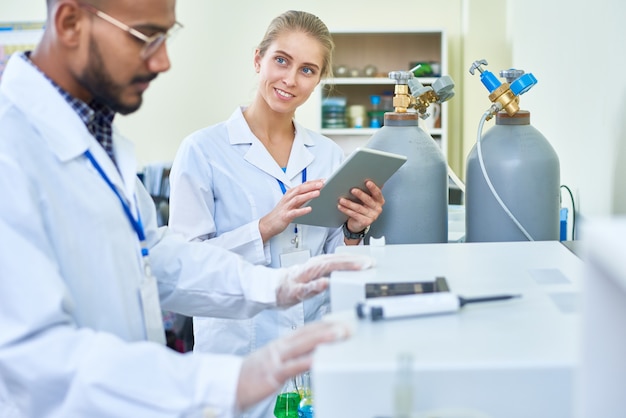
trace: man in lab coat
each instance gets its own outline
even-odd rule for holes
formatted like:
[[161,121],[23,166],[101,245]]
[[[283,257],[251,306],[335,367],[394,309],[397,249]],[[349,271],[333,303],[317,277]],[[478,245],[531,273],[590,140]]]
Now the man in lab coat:
[[229,416],[248,407],[280,388],[286,379],[309,368],[314,346],[340,338],[347,330],[340,325],[321,322],[303,328],[244,359],[226,355],[181,355],[152,341],[163,341],[160,308],[192,316],[248,317],[267,307],[289,306],[328,287],[327,275],[333,270],[366,268],[370,259],[325,255],[288,269],[272,269],[246,264],[236,255],[205,243],[188,243],[165,228],[157,229],[153,201],[134,175],[136,166],[131,143],[120,137],[111,125],[114,113],[130,113],[138,109],[150,81],[170,67],[165,41],[178,26],[175,17],[175,0],[48,0],[48,18],[43,39],[34,52],[14,55],[6,67],[0,86],[0,359],[0,412],[33,417],[92,417]]

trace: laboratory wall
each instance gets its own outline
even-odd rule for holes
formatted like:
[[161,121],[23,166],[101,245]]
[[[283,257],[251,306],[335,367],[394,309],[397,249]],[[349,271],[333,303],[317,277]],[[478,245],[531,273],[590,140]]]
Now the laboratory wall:
[[[153,86],[146,99],[146,106],[139,112],[120,121],[120,126],[138,142],[141,156],[151,159],[166,159],[173,153],[183,137],[194,130],[228,118],[236,106],[249,103],[253,96],[257,82],[252,60],[255,47],[260,42],[269,23],[276,16],[289,9],[307,10],[319,16],[331,30],[397,31],[427,28],[446,29],[448,38],[449,68],[453,77],[461,77],[459,63],[462,49],[461,16],[462,0],[418,0],[402,3],[400,7],[386,7],[378,1],[341,2],[334,0],[299,1],[289,0],[269,0],[261,2],[220,2],[200,0],[186,0],[177,2],[178,17],[187,26],[171,44],[172,70]],[[450,123],[450,136],[457,139],[450,149],[451,159],[461,162],[461,124]],[[456,120],[461,114],[461,101],[450,102],[450,110]],[[306,121],[306,112],[313,111],[305,106],[295,115]],[[156,148],[146,148],[144,144],[159,143]]]
[[[625,182],[626,137],[626,82],[619,72],[626,63],[626,56],[620,52],[626,30],[617,20],[626,15],[626,4],[619,0],[599,0],[591,4],[585,1],[495,0],[419,0],[390,4],[369,0],[341,2],[334,0],[299,1],[295,0],[268,0],[261,2],[238,2],[195,0],[182,0],[177,3],[178,19],[186,26],[168,46],[172,64],[171,70],[157,78],[145,95],[144,106],[135,114],[117,118],[118,128],[135,142],[140,165],[172,159],[182,139],[193,131],[227,118],[237,105],[249,103],[255,91],[256,77],[252,64],[253,52],[271,19],[286,9],[303,9],[319,15],[332,30],[412,30],[420,28],[443,28],[447,31],[449,74],[455,79],[457,96],[449,102],[449,164],[463,179],[465,159],[475,141],[479,118],[490,103],[477,75],[471,76],[468,70],[474,60],[486,58],[493,73],[513,66],[534,73],[539,83],[521,98],[522,107],[531,111],[531,123],[546,136],[559,155],[561,166],[561,181],[573,190],[579,211],[586,216],[608,215],[626,212]],[[43,20],[45,16],[45,0],[0,1],[0,21]]]
[[[222,2],[199,0],[186,0],[177,2],[178,19],[186,26],[169,45],[172,67],[170,71],[159,76],[146,93],[144,105],[139,111],[129,116],[117,118],[117,125],[136,143],[140,166],[157,161],[167,161],[172,159],[182,139],[195,130],[227,118],[236,106],[248,103],[255,91],[256,79],[252,64],[253,52],[271,19],[288,9],[302,9],[316,14],[324,20],[332,31],[404,31],[444,29],[447,37],[448,72],[457,83],[457,96],[449,102],[448,144],[447,157],[451,167],[463,178],[464,148],[464,103],[476,99],[486,102],[484,97],[471,94],[481,85],[476,79],[466,84],[467,70],[472,60],[480,58],[490,52],[492,64],[498,67],[510,65],[510,47],[505,47],[504,20],[506,6],[504,2],[491,0],[414,0],[389,7],[375,0],[362,0],[358,2],[338,2],[334,0],[318,0],[314,2],[287,0],[269,0],[262,2]],[[23,0],[18,2],[0,4],[0,20],[42,19],[45,13],[44,0]],[[306,104],[296,116],[306,121],[305,112],[310,112]],[[473,54],[472,45],[480,49]],[[464,91],[466,85],[470,87],[467,95]],[[407,55],[407,63],[413,59]],[[480,24],[483,20],[491,24]]]
[[600,217],[626,213],[626,79],[623,74],[626,63],[623,44],[626,37],[626,3],[621,0],[575,1],[558,0],[554,1],[534,0],[519,1],[509,0],[508,20],[511,30],[514,65],[534,73],[539,83],[521,99],[523,107],[531,111],[531,123],[547,137],[559,155],[561,166],[561,182],[570,186],[575,195],[581,214],[585,217]]

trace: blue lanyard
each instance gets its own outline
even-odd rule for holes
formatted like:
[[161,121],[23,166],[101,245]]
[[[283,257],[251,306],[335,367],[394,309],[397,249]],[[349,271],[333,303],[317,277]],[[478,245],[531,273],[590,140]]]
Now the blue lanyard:
[[[291,241],[295,246],[297,249],[299,246],[298,225],[294,223],[294,232],[295,236]],[[307,171],[306,167],[305,167],[302,172],[301,177],[302,175],[302,183],[306,182],[307,176]],[[277,179],[283,195],[286,193],[286,188],[283,182]],[[284,168],[283,171],[286,171],[286,168]]]
[[[283,196],[286,192],[286,188],[283,182],[277,179],[277,183],[278,182],[280,187],[283,194]],[[305,167],[302,172],[302,183],[306,182],[307,176],[307,171],[306,167]],[[286,170],[285,168],[284,170]]]
[[145,234],[139,212],[137,210],[137,219],[132,215],[130,206],[122,196],[88,149],[84,154],[89,160],[96,170],[115,194],[118,198],[129,221],[136,233],[141,244],[141,253],[144,258],[148,256],[149,252],[147,247],[145,244]]

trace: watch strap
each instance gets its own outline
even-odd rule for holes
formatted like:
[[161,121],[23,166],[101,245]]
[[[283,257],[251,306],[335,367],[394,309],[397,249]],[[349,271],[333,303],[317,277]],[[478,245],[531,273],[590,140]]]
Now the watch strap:
[[364,238],[368,231],[369,231],[370,227],[368,226],[363,230],[359,232],[355,233],[349,230],[347,224],[347,220],[342,226],[342,228],[345,238],[355,240]]

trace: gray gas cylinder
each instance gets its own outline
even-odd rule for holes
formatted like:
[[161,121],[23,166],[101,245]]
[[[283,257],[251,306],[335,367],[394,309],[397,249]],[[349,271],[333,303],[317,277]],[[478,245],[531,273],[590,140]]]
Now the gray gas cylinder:
[[367,244],[370,237],[379,238],[383,235],[387,244],[441,243],[448,241],[448,185],[447,164],[441,150],[432,137],[418,126],[418,115],[414,113],[387,112],[384,116],[384,125],[369,140],[366,147],[407,156],[407,161],[384,185],[382,189],[385,200],[382,214],[371,226],[366,238]]
[[[559,240],[559,209],[560,167],[557,154],[544,136],[530,124],[530,111],[520,111],[512,117],[501,111],[496,116],[496,124],[483,135],[481,143],[483,160],[488,177],[501,200],[533,240]],[[485,179],[481,168],[476,144],[467,157],[466,186],[466,242],[477,242],[525,241],[529,239],[512,220],[495,198]]]

